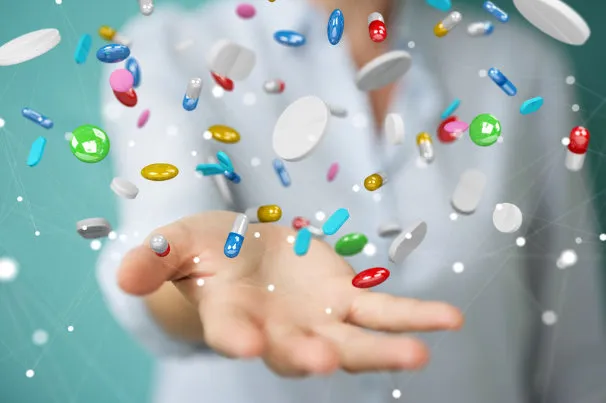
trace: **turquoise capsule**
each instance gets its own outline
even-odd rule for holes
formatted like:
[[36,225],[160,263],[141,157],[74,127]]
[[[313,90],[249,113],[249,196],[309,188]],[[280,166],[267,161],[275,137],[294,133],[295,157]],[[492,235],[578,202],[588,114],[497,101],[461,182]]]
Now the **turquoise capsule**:
[[426,3],[431,6],[439,10],[444,12],[449,11],[452,5],[450,0],[426,0]]
[[327,36],[329,41],[331,45],[335,45],[339,43],[342,37],[344,30],[344,18],[343,13],[340,9],[336,9],[330,14],[327,26]]
[[115,63],[123,61],[130,56],[130,52],[129,48],[123,45],[117,44],[109,44],[102,47],[97,51],[96,55],[98,60],[105,63]]
[[442,112],[441,117],[442,120],[446,119],[454,113],[459,106],[461,102],[460,99],[456,98],[458,99],[453,100],[451,104]]
[[27,159],[27,165],[31,167],[35,166],[40,162],[44,152],[45,146],[47,141],[44,137],[40,136],[33,143],[30,149],[29,155]]
[[308,228],[301,228],[297,233],[294,245],[294,251],[297,256],[301,256],[305,255],[308,251],[312,240],[312,235]]
[[279,43],[286,46],[293,47],[299,47],[304,45],[306,41],[305,36],[295,31],[287,30],[281,30],[274,33],[274,39]]
[[74,58],[77,64],[82,64],[86,62],[92,43],[92,38],[90,34],[85,34],[80,37],[76,50],[74,54]]
[[543,98],[541,97],[536,97],[527,100],[521,105],[520,110],[520,114],[525,115],[530,114],[538,111],[542,106],[544,102]]
[[345,223],[350,217],[348,210],[344,208],[340,208],[333,213],[327,220],[324,224],[322,228],[324,235],[334,235]]

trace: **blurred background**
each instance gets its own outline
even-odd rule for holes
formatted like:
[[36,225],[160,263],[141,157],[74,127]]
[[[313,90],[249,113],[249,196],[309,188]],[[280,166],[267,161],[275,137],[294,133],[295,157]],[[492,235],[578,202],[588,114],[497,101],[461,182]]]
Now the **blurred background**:
[[[10,258],[17,263],[18,272],[13,279],[7,264],[0,265],[0,402],[81,402],[94,403],[146,401],[153,362],[147,354],[119,328],[106,309],[97,286],[94,269],[100,243],[84,240],[75,233],[75,222],[86,217],[105,217],[117,227],[114,197],[108,185],[112,177],[111,159],[98,164],[84,165],[72,156],[65,138],[66,133],[83,124],[101,125],[102,108],[99,104],[101,65],[95,60],[94,51],[105,43],[96,32],[102,24],[120,28],[128,19],[140,15],[136,0],[22,0],[16,1],[0,0],[0,43],[41,28],[58,28],[62,35],[62,41],[57,48],[40,58],[16,66],[0,67],[0,234],[0,259]],[[588,161],[595,187],[595,201],[600,212],[606,205],[606,142],[604,138],[606,121],[606,81],[603,77],[604,53],[606,3],[595,0],[568,0],[569,4],[585,17],[592,30],[592,37],[585,46],[565,48],[575,67],[576,87],[579,93],[579,122],[591,116],[591,142]],[[42,167],[31,169],[25,163],[30,145],[42,132],[21,116],[20,111],[25,106],[41,111],[55,121],[55,127],[45,135],[48,141]],[[85,32],[93,37],[92,52],[86,65],[76,65],[72,59],[78,38]],[[204,0],[156,0],[157,8],[167,3],[177,3],[184,7],[199,7]],[[499,0],[498,5],[519,19],[511,0]],[[454,5],[464,2],[481,6],[482,1],[453,0]],[[599,214],[602,220],[600,233],[606,230],[606,214]],[[571,128],[563,127],[558,137],[567,136]]]

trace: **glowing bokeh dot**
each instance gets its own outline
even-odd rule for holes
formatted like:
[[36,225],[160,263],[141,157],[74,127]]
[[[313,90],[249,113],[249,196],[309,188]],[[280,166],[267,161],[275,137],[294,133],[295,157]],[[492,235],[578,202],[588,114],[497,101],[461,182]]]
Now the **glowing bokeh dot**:
[[478,73],[479,77],[483,78],[487,76],[487,70],[483,69],[479,70]]
[[67,327],[67,331],[69,332],[73,332],[74,330],[74,326],[71,326],[71,325]]
[[191,156],[195,157],[196,155],[197,157],[197,151],[193,150],[191,152]]
[[251,106],[255,104],[257,99],[255,94],[250,92],[244,95],[243,100],[244,105]]
[[375,255],[377,251],[377,249],[375,245],[371,243],[368,243],[364,246],[363,251],[363,252],[366,256],[371,257]]
[[571,106],[571,110],[574,112],[578,112],[580,110],[580,106],[578,104],[574,104]]
[[289,244],[293,244],[295,241],[295,237],[291,235],[287,236],[287,241]]
[[40,329],[37,330],[36,329],[32,335],[32,343],[35,345],[40,346],[46,344],[48,341],[49,337],[48,333],[44,330]]
[[212,95],[216,98],[221,98],[224,94],[225,92],[223,88],[217,85],[212,89]]
[[35,236],[40,236],[41,232],[40,234],[40,231],[36,230],[34,233]]
[[272,284],[271,284],[267,286],[268,291],[273,292],[275,290],[275,286]]
[[0,118],[0,128],[3,128],[5,125],[5,120],[2,118]]
[[542,315],[542,320],[545,325],[554,325],[557,321],[557,316],[555,312],[551,311],[545,311]]
[[581,244],[582,242],[582,238],[578,237],[575,238],[575,243],[577,244]]
[[398,399],[400,398],[402,394],[400,390],[398,389],[394,389],[392,392],[392,396],[394,399]]
[[90,242],[90,246],[92,250],[97,251],[101,249],[102,244],[100,240],[95,239]]
[[325,213],[321,211],[319,211],[315,213],[315,216],[316,220],[321,221],[323,221],[326,217]]
[[449,216],[450,220],[455,221],[458,219],[458,214],[453,212],[452,214],[451,212]]
[[606,241],[606,233],[601,233],[599,236],[599,240],[602,241]]
[[29,378],[30,378],[34,377],[35,373],[34,370],[30,369],[28,369],[25,373],[26,377]]
[[196,255],[193,259],[193,261],[196,265],[197,264],[200,262],[200,258],[197,256]]
[[413,41],[409,41],[407,45],[409,47],[407,48],[413,49],[415,46],[415,42]]
[[108,235],[108,239],[110,240],[114,240],[117,239],[117,233],[115,231],[111,231]]
[[62,0],[55,0],[55,2],[57,5],[61,5],[62,4]]
[[23,197],[22,196],[18,196],[17,199],[18,202],[22,202],[23,201]]
[[325,310],[326,314],[330,314],[332,313],[332,309],[330,308],[326,308]]
[[253,167],[257,167],[261,164],[261,160],[259,158],[255,157],[251,159],[251,166]]
[[462,273],[464,270],[464,264],[460,262],[455,262],[452,267],[453,271],[456,273]]
[[359,192],[361,188],[360,187],[360,186],[356,184],[352,186],[352,191],[355,192]]
[[255,238],[260,238],[261,234],[259,232],[255,232],[254,235]]
[[0,282],[6,282],[13,281],[16,277],[18,273],[19,269],[18,263],[14,260],[10,258],[0,258]]
[[516,245],[519,247],[523,247],[526,243],[526,239],[523,237],[520,237],[516,238]]
[[197,279],[196,283],[198,287],[199,286],[200,287],[204,285],[205,284],[205,280],[200,278],[201,279]]
[[572,76],[567,76],[565,80],[566,84],[570,85],[574,84],[576,80],[574,76],[570,75]]
[[570,140],[569,137],[563,137],[561,141],[562,145],[564,146],[568,146],[570,144]]

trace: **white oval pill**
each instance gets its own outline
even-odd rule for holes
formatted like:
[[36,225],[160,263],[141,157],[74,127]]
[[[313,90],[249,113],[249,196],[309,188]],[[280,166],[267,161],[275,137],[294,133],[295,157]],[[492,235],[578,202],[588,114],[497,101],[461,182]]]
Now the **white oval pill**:
[[401,264],[405,259],[405,258],[417,248],[425,238],[427,231],[427,223],[420,221],[410,227],[395,238],[391,244],[388,251],[389,260],[394,263]]
[[127,199],[135,199],[137,196],[139,191],[138,187],[131,182],[125,179],[116,177],[111,181],[110,187],[117,195]]
[[60,43],[61,39],[59,30],[50,28],[52,29],[43,29],[27,33],[12,40],[0,46],[0,66],[8,66],[22,63],[38,57],[50,51]]
[[512,233],[517,231],[521,227],[523,220],[523,215],[520,209],[516,205],[508,203],[500,203],[502,204],[497,204],[493,212],[493,224],[497,230],[503,233]]
[[243,80],[247,78],[255,66],[256,58],[255,53],[251,50],[228,40],[221,40],[214,45],[208,54],[207,59],[209,70],[218,75],[226,77],[236,81]]
[[364,91],[369,91],[381,88],[397,80],[406,74],[412,64],[412,57],[406,51],[400,50],[397,50],[385,53],[373,59],[365,65],[357,72],[355,81],[359,90]]
[[328,104],[328,106],[331,114],[332,116],[340,118],[344,118],[347,117],[348,113],[346,109],[342,107]]
[[486,184],[486,176],[481,171],[475,170],[466,170],[461,176],[452,197],[451,202],[453,208],[458,212],[462,214],[472,214],[476,209],[483,195]]
[[107,237],[112,230],[111,226],[107,220],[103,218],[89,218],[77,222],[77,231],[83,238],[88,239],[95,239],[100,238]]
[[391,113],[386,116],[384,123],[385,133],[387,138],[390,144],[395,145],[401,144],[404,138],[405,130],[404,122],[400,114],[395,113]]
[[402,232],[402,229],[400,225],[395,223],[386,223],[381,225],[380,225],[378,229],[378,235],[381,237],[387,238],[396,236]]

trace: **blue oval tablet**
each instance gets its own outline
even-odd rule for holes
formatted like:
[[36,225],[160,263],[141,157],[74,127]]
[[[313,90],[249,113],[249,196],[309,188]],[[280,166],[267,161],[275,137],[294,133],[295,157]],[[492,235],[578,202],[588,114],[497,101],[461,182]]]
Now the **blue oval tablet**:
[[44,137],[40,136],[33,143],[30,150],[27,160],[27,165],[31,167],[36,166],[40,162],[43,155],[46,143],[47,140]]
[[335,9],[330,15],[328,20],[327,29],[327,34],[328,40],[330,44],[335,45],[339,43],[342,37],[344,30],[344,17],[342,11],[339,9]]
[[305,36],[297,32],[289,30],[281,30],[274,33],[274,38],[277,42],[283,45],[293,47],[299,47],[304,45],[306,41]]
[[125,67],[132,75],[134,79],[134,82],[133,87],[136,88],[139,86],[141,78],[141,74],[139,65],[138,64],[137,60],[131,57],[126,60],[126,64]]
[[325,235],[334,235],[349,218],[350,216],[348,210],[344,208],[340,208],[331,215],[323,225],[322,229]]
[[297,256],[303,256],[308,252],[312,238],[311,232],[306,228],[301,228],[297,233],[294,245],[294,251]]
[[433,7],[439,10],[444,12],[449,11],[452,5],[450,0],[425,0],[428,5]]
[[443,120],[447,118],[454,113],[459,106],[461,101],[458,99],[456,99],[452,101],[452,102],[443,112],[441,115],[441,119]]
[[128,58],[130,54],[129,48],[123,45],[117,44],[109,44],[102,47],[97,51],[96,55],[98,60],[105,63],[115,63],[120,62]]
[[77,64],[84,64],[87,59],[92,43],[92,38],[90,34],[85,34],[80,37],[76,50],[75,49],[74,58]]
[[523,116],[524,115],[530,114],[538,111],[542,106],[544,102],[544,101],[542,97],[535,97],[524,101],[520,108],[520,112]]

